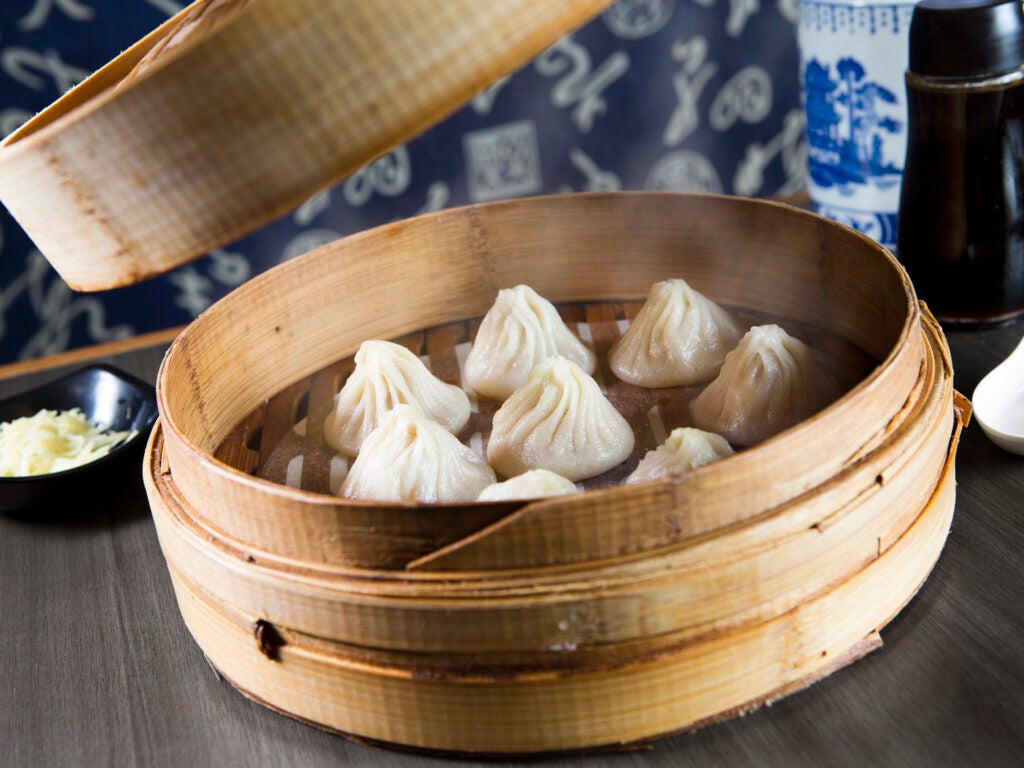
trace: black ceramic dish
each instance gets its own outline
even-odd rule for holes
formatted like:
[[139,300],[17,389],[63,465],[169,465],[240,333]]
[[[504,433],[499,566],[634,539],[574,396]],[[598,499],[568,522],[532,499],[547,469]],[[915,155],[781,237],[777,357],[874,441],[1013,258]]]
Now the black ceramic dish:
[[[145,444],[157,416],[154,387],[111,366],[95,365],[80,369],[68,375],[0,402],[0,423],[33,415],[41,409],[62,411],[78,407],[89,421],[109,430],[136,432],[130,439],[114,447],[107,455],[81,466],[55,473],[24,477],[0,477],[0,511],[7,512],[66,502],[103,479],[115,483],[117,472],[127,472],[124,476],[129,481],[135,480],[130,463],[132,457],[138,457],[140,447]],[[134,473],[141,478],[141,468]]]

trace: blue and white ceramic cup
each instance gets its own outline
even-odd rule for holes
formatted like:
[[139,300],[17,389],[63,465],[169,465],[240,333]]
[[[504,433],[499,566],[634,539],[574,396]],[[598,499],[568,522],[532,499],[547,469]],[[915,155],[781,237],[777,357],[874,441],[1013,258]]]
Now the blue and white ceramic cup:
[[904,75],[907,68],[909,27],[916,0],[877,2],[861,0],[834,0],[827,2],[800,0],[799,35],[800,73],[807,123],[809,190],[814,210],[864,233],[891,249],[895,248],[901,177],[906,151],[907,108]]

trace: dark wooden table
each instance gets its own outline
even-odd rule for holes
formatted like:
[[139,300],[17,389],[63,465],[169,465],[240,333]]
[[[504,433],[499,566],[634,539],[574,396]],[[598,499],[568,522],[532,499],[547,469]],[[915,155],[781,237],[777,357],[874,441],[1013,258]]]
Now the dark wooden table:
[[[293,721],[249,701],[213,674],[180,618],[138,472],[89,498],[68,501],[82,506],[77,519],[24,521],[0,516],[0,766],[104,766],[439,766],[448,760],[372,749]],[[649,751],[591,756],[558,756],[538,762],[552,766],[892,766],[1024,766],[1024,459],[999,450],[974,423],[965,431],[957,461],[957,511],[943,555],[920,593],[883,632],[883,648],[805,690],[742,718],[659,741]],[[969,397],[982,375],[1014,347],[1024,330],[1019,324],[996,330],[949,333],[958,389]],[[0,369],[0,399],[83,364],[79,354],[74,361]],[[153,381],[167,342],[158,340],[97,358]]]

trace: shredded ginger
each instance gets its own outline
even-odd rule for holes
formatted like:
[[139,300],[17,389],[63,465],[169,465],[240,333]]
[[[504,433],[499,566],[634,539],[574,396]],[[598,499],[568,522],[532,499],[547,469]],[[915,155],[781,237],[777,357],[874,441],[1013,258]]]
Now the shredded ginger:
[[131,436],[128,431],[114,432],[104,430],[90,423],[78,408],[63,411],[41,410],[33,416],[0,423],[0,477],[18,477],[53,473],[77,467],[107,455],[113,447]]

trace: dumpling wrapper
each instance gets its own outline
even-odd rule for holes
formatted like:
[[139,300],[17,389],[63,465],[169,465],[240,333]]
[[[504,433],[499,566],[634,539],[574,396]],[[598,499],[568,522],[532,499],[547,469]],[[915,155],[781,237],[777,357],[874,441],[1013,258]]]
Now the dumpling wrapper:
[[624,483],[633,483],[653,480],[683,473],[735,454],[727,441],[722,436],[692,427],[680,427],[673,430],[664,443],[646,454],[637,467],[626,479]]
[[572,481],[554,472],[544,469],[534,469],[504,481],[489,486],[482,491],[477,500],[482,501],[514,500],[544,498],[551,496],[574,493],[579,490]]
[[617,377],[630,384],[652,388],[692,385],[715,378],[727,353],[733,349],[743,335],[743,329],[730,313],[692,288],[682,279],[670,279],[653,284],[643,306],[624,334],[609,351],[609,365]]
[[719,374],[689,406],[696,426],[721,435],[734,445],[754,445],[804,420],[834,401],[841,393],[838,385],[816,362],[809,347],[777,325],[764,325],[752,327],[726,359]]
[[500,290],[494,303],[482,320],[473,344],[464,363],[463,378],[465,384],[477,394],[502,401],[525,382],[532,369],[541,362],[558,354],[573,361],[589,374],[595,372],[597,361],[595,353],[570,331],[552,304],[527,285],[519,285],[513,288]]
[[605,397],[595,380],[571,360],[560,356],[547,359],[535,367],[524,384],[507,399],[495,414],[487,451],[488,460],[497,471],[507,477],[513,477],[532,469],[548,469],[574,481],[598,475],[616,466],[631,455],[635,442],[633,431],[623,417]]
[[426,503],[474,501],[483,489],[496,482],[496,475],[483,457],[462,443],[442,426],[428,418],[410,405],[400,404],[388,412],[365,441],[338,493],[345,498],[384,501],[412,501]]
[[387,341],[373,340],[363,342],[355,356],[355,367],[338,394],[334,408],[324,421],[323,430],[324,438],[334,450],[349,457],[355,456],[366,438],[376,427],[385,414],[400,404],[408,404],[454,433],[460,432],[469,419],[471,407],[468,395],[459,387],[442,381],[432,374],[423,362],[404,346]]

